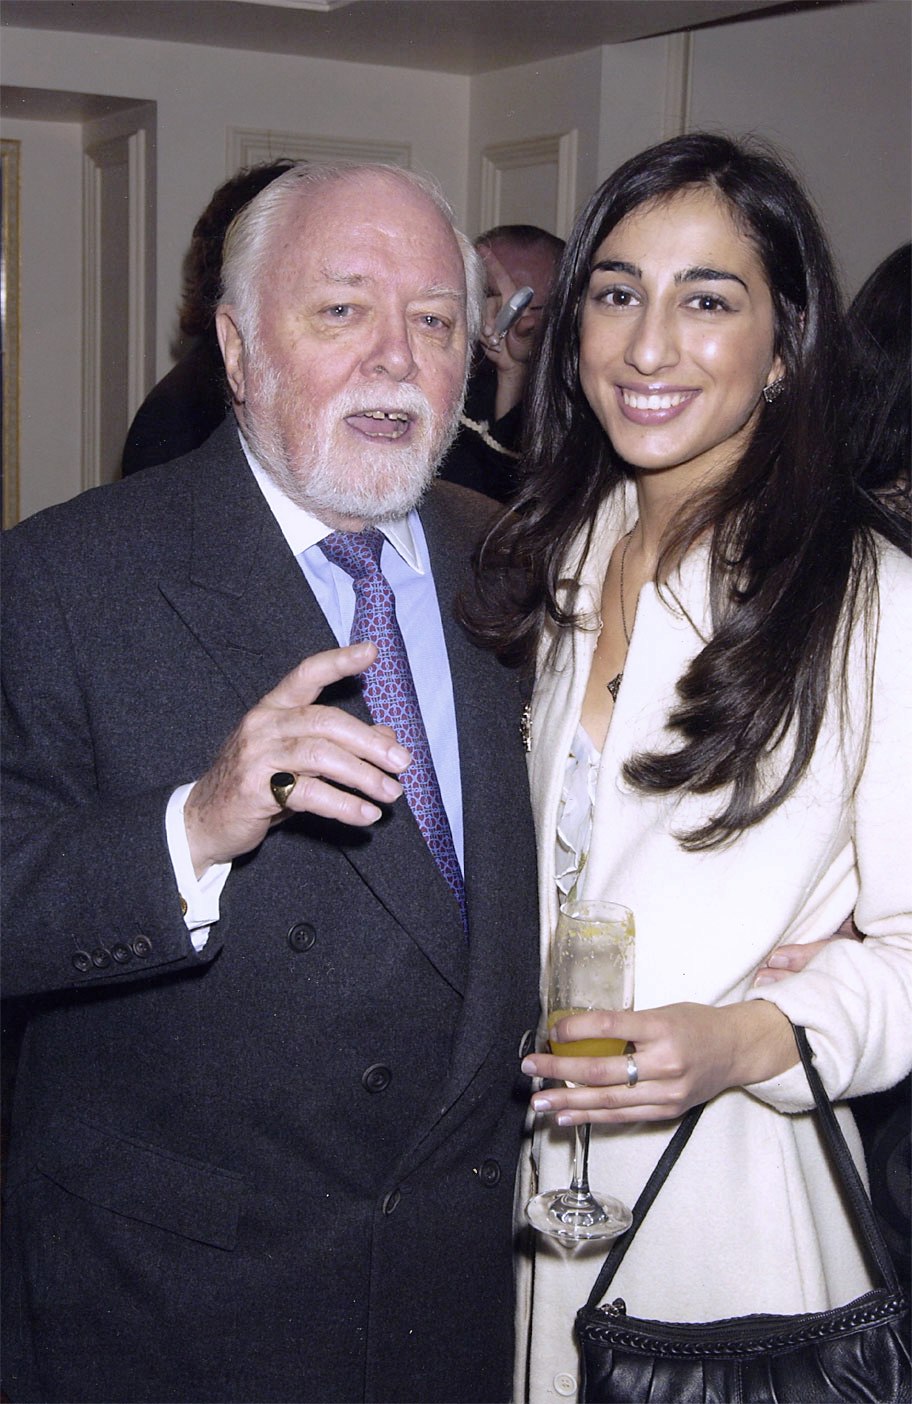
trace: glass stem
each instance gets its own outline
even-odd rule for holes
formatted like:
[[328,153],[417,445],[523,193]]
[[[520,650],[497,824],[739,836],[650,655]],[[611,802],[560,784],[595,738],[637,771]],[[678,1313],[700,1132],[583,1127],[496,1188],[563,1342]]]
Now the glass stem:
[[572,1193],[588,1200],[590,1196],[590,1189],[588,1181],[588,1159],[591,1124],[586,1122],[575,1126],[575,1147],[573,1173],[570,1189]]

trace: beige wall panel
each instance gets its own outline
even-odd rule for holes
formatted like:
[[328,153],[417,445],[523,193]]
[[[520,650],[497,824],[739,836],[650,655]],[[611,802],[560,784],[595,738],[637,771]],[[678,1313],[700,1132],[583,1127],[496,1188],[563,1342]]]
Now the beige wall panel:
[[82,128],[79,124],[3,120],[3,137],[21,141],[20,192],[20,359],[19,518],[77,494],[81,487],[81,386],[82,316],[81,289]]
[[761,133],[776,142],[802,172],[824,219],[850,296],[883,257],[909,238],[912,201],[912,8],[907,0],[875,0],[789,15],[778,15],[729,26],[694,32],[690,126]]

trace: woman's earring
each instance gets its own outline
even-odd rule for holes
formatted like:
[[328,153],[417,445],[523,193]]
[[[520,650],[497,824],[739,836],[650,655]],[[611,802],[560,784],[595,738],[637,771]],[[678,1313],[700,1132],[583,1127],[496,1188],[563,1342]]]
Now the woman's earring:
[[768,404],[772,404],[783,392],[785,381],[785,377],[779,377],[768,385],[764,387],[762,394],[764,399]]

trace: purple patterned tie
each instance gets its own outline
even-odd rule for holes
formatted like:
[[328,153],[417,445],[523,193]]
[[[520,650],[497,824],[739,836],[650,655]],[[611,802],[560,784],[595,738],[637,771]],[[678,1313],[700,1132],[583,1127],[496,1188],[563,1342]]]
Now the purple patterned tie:
[[377,661],[361,675],[363,692],[374,722],[392,727],[400,743],[410,751],[413,760],[400,778],[411,810],[441,872],[453,892],[459,906],[463,927],[467,930],[464,883],[443,802],[402,634],[396,617],[394,593],[379,566],[384,537],[375,527],[357,533],[334,532],[319,543],[328,559],[352,577],[356,600],[350,643],[370,639],[379,650]]

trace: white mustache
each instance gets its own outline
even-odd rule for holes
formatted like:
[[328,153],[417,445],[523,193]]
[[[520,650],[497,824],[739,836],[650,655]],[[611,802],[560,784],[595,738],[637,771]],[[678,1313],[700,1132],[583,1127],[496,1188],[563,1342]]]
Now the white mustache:
[[377,389],[376,398],[370,398],[362,389],[347,389],[342,391],[322,408],[323,412],[343,419],[355,414],[367,414],[378,411],[401,411],[416,419],[428,420],[434,417],[429,403],[423,392],[414,386],[406,384],[390,384]]

